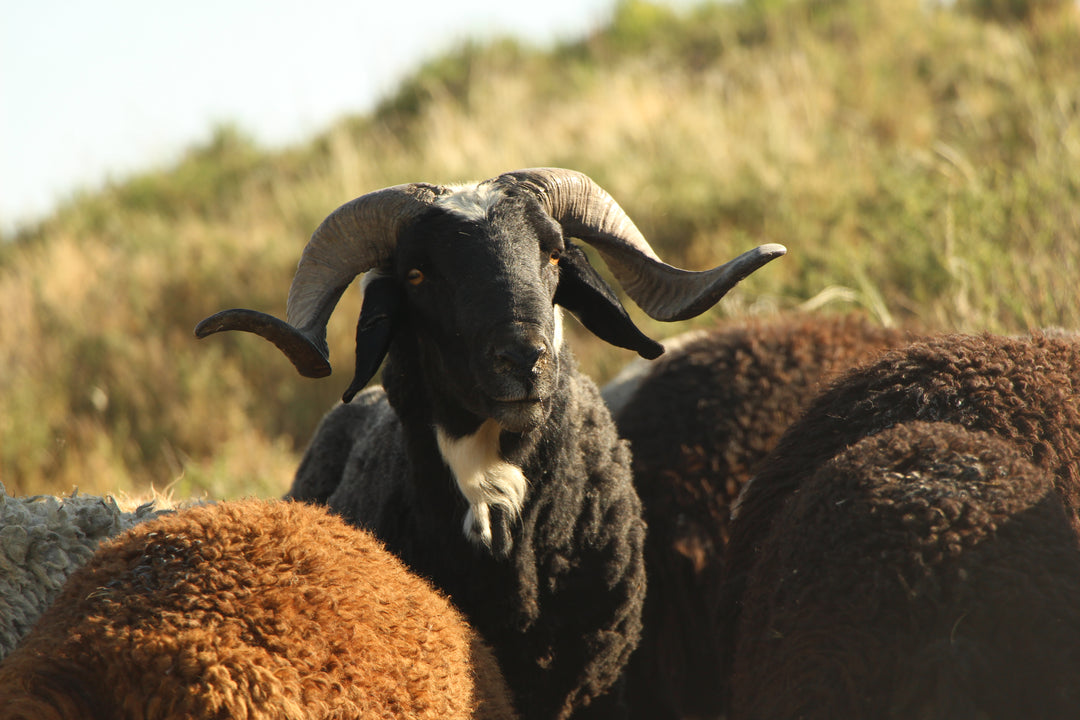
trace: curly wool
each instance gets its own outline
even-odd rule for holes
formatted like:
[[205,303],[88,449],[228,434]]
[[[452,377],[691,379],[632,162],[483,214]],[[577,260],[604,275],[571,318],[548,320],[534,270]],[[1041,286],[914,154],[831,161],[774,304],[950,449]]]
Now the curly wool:
[[[805,405],[837,373],[911,339],[909,332],[879,327],[860,316],[795,315],[776,319],[740,319],[706,332],[696,331],[681,339],[640,378],[632,392],[616,391],[614,400],[623,404],[614,414],[621,435],[631,442],[634,483],[643,502],[648,529],[645,553],[649,584],[642,640],[630,663],[628,688],[634,716],[644,719],[716,714],[724,697],[713,673],[717,664],[715,614],[729,529],[730,506],[753,471]],[[606,386],[605,399],[613,397]]]
[[101,546],[91,562],[74,574],[58,599],[24,643],[0,667],[0,719],[103,718],[143,720],[242,718],[253,720],[308,718],[513,718],[506,689],[490,652],[446,600],[409,572],[373,538],[318,509],[298,503],[249,500],[199,507],[143,524]]
[[1076,338],[1043,336],[1005,337],[989,335],[941,335],[888,352],[872,363],[844,374],[811,403],[797,422],[790,426],[739,499],[728,548],[720,610],[720,641],[724,656],[720,677],[729,674],[735,627],[743,606],[747,575],[758,561],[762,544],[780,510],[818,468],[849,445],[892,426],[913,421],[948,422],[1010,440],[1027,459],[1051,478],[1075,532],[1080,530],[1080,342]]
[[779,718],[821,719],[869,717],[937,719],[1074,718],[1080,716],[1080,549],[1048,473],[1033,466],[1014,445],[1000,438],[946,423],[912,423],[895,426],[854,444],[820,467],[783,508],[763,542],[758,561],[750,572],[738,634],[736,667],[732,680],[732,720]]
[[37,496],[27,497],[8,496],[0,483],[0,660],[10,653],[54,599],[69,576],[89,560],[100,542],[169,510],[155,508],[155,502],[145,503],[130,511],[122,511],[113,497],[72,494],[68,497]]

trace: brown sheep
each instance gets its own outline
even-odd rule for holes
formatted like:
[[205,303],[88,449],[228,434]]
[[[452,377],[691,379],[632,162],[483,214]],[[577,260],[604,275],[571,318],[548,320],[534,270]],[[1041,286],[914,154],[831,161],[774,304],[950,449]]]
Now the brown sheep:
[[447,600],[411,573],[376,540],[324,511],[301,503],[249,500],[197,507],[142,524],[102,545],[88,564],[73,574],[55,603],[0,668],[0,717],[4,720],[104,719],[143,720],[242,718],[247,720],[335,718],[503,718],[513,716],[508,693],[491,653]]
[[887,352],[873,363],[848,372],[811,403],[798,421],[789,428],[739,498],[728,547],[722,596],[719,610],[722,659],[716,681],[724,685],[731,672],[735,632],[741,612],[751,603],[744,595],[748,576],[757,563],[775,518],[822,464],[861,439],[898,424],[916,421],[946,422],[990,433],[1013,442],[1030,462],[1050,477],[1075,533],[1080,528],[1080,341],[1067,337],[1037,335],[1029,337],[942,335]]
[[782,509],[762,543],[760,557],[749,574],[738,635],[730,720],[873,718],[1018,720],[1080,717],[1080,549],[1049,473],[1033,466],[1016,446],[1002,438],[949,423],[900,424],[856,443],[820,467]]
[[724,698],[715,676],[717,657],[715,614],[728,532],[730,506],[753,471],[804,406],[833,375],[911,338],[908,332],[880,327],[859,316],[796,315],[791,317],[737,320],[707,332],[688,333],[685,341],[667,344],[668,352],[654,363],[614,412],[620,434],[632,442],[634,483],[643,503],[648,527],[645,550],[649,587],[645,603],[643,639],[631,661],[628,687],[634,716],[643,720],[716,714]]

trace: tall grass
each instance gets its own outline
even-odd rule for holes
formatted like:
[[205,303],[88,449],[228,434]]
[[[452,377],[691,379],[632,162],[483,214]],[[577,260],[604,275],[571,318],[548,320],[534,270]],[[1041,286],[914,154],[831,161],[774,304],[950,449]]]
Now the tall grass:
[[[917,0],[765,0],[701,5],[683,12],[631,0],[618,4],[606,26],[576,41],[541,49],[506,40],[469,45],[430,61],[369,115],[344,118],[311,142],[280,152],[263,152],[236,129],[223,128],[174,167],[146,173],[69,202],[46,222],[0,244],[0,479],[11,492],[138,490],[171,485],[176,495],[275,495],[285,490],[303,444],[348,381],[358,294],[349,292],[330,324],[331,355],[337,370],[330,380],[306,381],[272,347],[249,335],[195,341],[190,330],[199,319],[223,307],[246,306],[281,314],[292,270],[310,230],[339,203],[378,187],[415,180],[446,182],[487,177],[518,166],[561,165],[586,171],[617,197],[665,258],[692,268],[713,264],[761,242],[784,242],[790,255],[749,278],[708,316],[673,327],[635,316],[650,333],[661,337],[727,314],[767,313],[802,306],[837,312],[860,309],[884,322],[1012,333],[1046,325],[1080,329],[1076,290],[1080,220],[1080,24],[1074,3],[972,2],[938,6]],[[574,343],[586,371],[603,380],[630,358],[574,329]]]

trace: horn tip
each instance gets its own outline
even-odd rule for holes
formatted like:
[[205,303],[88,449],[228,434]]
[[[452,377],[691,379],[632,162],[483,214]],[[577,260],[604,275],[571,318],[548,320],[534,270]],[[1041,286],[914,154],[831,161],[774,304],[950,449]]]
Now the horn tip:
[[194,329],[194,336],[201,339],[213,334],[228,329],[230,329],[226,321],[234,316],[235,311],[226,310],[214,314],[204,319],[197,324]]
[[640,356],[648,360],[653,360],[665,353],[666,348],[660,343],[650,341],[650,344],[638,350]]
[[771,259],[785,255],[787,253],[787,249],[784,245],[776,243],[761,244],[757,249],[758,253]]
[[331,371],[325,339],[313,333],[298,329],[275,317],[258,311],[243,309],[232,309],[219,312],[203,320],[195,328],[196,338],[202,338],[221,331],[232,330],[254,333],[271,342],[287,356],[302,376],[312,378],[327,377]]
[[302,376],[314,379],[331,376],[332,369],[328,362],[316,365],[312,367],[300,367],[294,361],[294,365]]

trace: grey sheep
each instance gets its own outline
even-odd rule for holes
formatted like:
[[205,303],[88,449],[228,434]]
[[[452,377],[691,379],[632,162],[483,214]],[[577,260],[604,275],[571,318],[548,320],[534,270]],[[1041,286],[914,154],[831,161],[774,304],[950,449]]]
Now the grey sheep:
[[69,576],[87,562],[100,542],[144,521],[154,518],[169,510],[152,501],[142,504],[129,511],[122,510],[114,498],[74,493],[67,497],[40,496],[20,497],[8,495],[0,483],[0,660],[9,654],[52,602]]
[[374,538],[319,508],[294,502],[245,500],[193,507],[143,524],[101,545],[91,561],[72,575],[62,592],[20,646],[0,666],[0,720],[215,720],[226,717],[253,720],[304,720],[407,717],[422,720],[513,720],[510,695],[491,651],[444,597],[410,572]]
[[[523,716],[547,720],[585,714],[616,717],[626,714],[615,685],[639,637],[645,578],[642,554],[645,528],[630,476],[629,455],[594,384],[578,372],[571,352],[562,343],[560,307],[567,308],[598,337],[652,359],[664,349],[638,331],[615,295],[569,238],[577,237],[593,246],[630,297],[653,318],[672,322],[703,313],[743,277],[784,252],[782,245],[764,245],[708,272],[687,272],[662,263],[618,204],[587,176],[568,170],[538,169],[513,172],[477,184],[451,187],[415,183],[370,193],[339,208],[318,228],[304,252],[289,294],[288,323],[248,310],[225,311],[200,323],[198,336],[231,328],[259,333],[278,345],[307,376],[328,374],[324,325],[341,294],[354,277],[364,273],[365,296],[358,325],[356,373],[342,405],[329,413],[314,436],[288,497],[325,504],[352,522],[375,533],[412,568],[444,590],[492,644]],[[381,387],[357,395],[384,360]]]
[[915,338],[911,332],[883,327],[857,315],[822,315],[798,313],[766,318],[730,319],[709,330],[693,331],[665,343],[666,353],[631,380],[632,370],[603,389],[621,435],[631,443],[633,477],[648,527],[645,555],[649,585],[644,606],[642,639],[628,667],[628,694],[633,716],[645,720],[718,715],[725,695],[714,677],[720,650],[716,641],[716,607],[720,595],[731,505],[753,471],[808,402],[838,373]]
[[776,518],[802,493],[805,485],[822,465],[864,438],[897,425],[918,421],[950,423],[971,430],[986,432],[1011,442],[1019,452],[1049,479],[1075,535],[1080,527],[1080,343],[1076,338],[1061,336],[1005,337],[990,335],[938,335],[883,354],[877,361],[845,373],[810,404],[797,422],[791,425],[741,494],[736,507],[728,548],[720,609],[719,641],[723,654],[717,682],[729,680],[739,650],[735,640],[742,614],[752,609],[747,582],[763,555],[766,538],[779,528]]
[[1032,464],[1018,447],[1003,438],[949,423],[899,423],[850,446],[815,470],[778,514],[747,580],[732,680],[731,720],[869,718],[925,720],[1063,720],[1080,717],[1080,548],[1050,474]]

